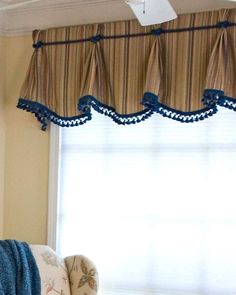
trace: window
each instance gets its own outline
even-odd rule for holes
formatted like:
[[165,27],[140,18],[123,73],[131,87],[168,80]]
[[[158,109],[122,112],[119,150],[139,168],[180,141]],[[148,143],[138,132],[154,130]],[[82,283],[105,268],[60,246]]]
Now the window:
[[98,268],[100,281],[99,295],[236,295],[236,208],[235,178],[236,172],[236,118],[235,113],[220,109],[218,114],[204,121],[191,124],[182,124],[157,115],[146,121],[136,125],[124,126],[115,125],[109,118],[93,112],[94,119],[85,125],[61,130],[59,189],[59,203],[57,249],[63,256],[81,253],[93,260]]

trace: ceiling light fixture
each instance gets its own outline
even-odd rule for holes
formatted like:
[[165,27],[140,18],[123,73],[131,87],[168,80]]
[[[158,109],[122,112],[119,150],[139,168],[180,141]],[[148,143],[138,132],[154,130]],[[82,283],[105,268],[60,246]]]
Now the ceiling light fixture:
[[130,7],[139,21],[142,26],[144,26],[162,23],[173,19],[177,17],[177,15],[174,10],[170,4],[168,0],[125,0],[125,1]]

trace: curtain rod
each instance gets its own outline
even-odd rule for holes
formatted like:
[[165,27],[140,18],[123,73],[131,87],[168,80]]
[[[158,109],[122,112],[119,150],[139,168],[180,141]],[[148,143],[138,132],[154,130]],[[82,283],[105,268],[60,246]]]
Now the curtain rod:
[[133,34],[115,35],[107,36],[99,34],[95,36],[88,38],[73,40],[57,41],[47,42],[39,41],[33,44],[33,48],[38,49],[44,46],[62,45],[78,43],[89,42],[96,43],[102,40],[116,39],[125,38],[141,37],[145,36],[154,35],[158,36],[162,34],[175,33],[191,31],[205,30],[210,29],[222,29],[234,26],[236,26],[236,23],[234,23],[227,21],[221,21],[223,22],[219,22],[214,25],[202,26],[192,27],[188,27],[173,29],[165,29],[159,28],[151,30],[150,32]]

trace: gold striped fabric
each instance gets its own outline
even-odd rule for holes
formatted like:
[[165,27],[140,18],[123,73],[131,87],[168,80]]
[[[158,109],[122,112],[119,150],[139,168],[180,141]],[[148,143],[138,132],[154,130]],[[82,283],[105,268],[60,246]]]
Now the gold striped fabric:
[[[227,96],[236,98],[236,69],[235,65],[236,53],[236,26],[225,28],[219,28],[199,30],[138,37],[100,40],[99,42],[85,42],[62,45],[43,46],[34,51],[27,75],[19,97],[24,99],[39,103],[47,107],[61,117],[72,117],[81,114],[78,110],[78,99],[86,95],[91,95],[104,104],[115,108],[118,113],[123,114],[137,113],[145,108],[140,103],[145,92],[150,92],[156,94],[162,104],[180,111],[189,112],[198,110],[204,107],[201,100],[205,89],[212,89],[223,90]],[[33,32],[33,38],[34,44],[38,41],[47,42],[71,40],[88,38],[100,34],[105,36],[144,33],[158,28],[158,25],[145,27],[141,27],[136,20],[110,23],[86,25],[49,29]],[[167,30],[181,28],[214,25],[222,21],[236,22],[236,9],[181,15],[175,20],[162,24],[161,28]]]

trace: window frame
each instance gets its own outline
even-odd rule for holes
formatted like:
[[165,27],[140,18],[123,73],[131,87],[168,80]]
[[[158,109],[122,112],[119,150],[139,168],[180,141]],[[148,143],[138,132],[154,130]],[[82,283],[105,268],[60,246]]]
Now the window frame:
[[49,162],[48,195],[48,211],[47,234],[47,245],[56,251],[57,251],[57,223],[59,208],[59,203],[58,199],[59,193],[59,187],[58,182],[60,170],[59,168],[60,166],[60,146],[61,136],[60,127],[55,124],[51,124],[49,134]]

